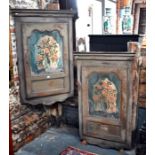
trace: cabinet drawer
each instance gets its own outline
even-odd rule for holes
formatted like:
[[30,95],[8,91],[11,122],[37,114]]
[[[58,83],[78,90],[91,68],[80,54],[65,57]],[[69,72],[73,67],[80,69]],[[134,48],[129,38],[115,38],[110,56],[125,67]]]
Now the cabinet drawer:
[[36,81],[32,81],[32,92],[29,93],[27,97],[30,98],[28,97],[33,97],[41,95],[47,96],[51,94],[51,93],[54,94],[58,94],[62,92],[68,92],[69,90],[69,88],[65,87],[65,80],[63,79],[50,79],[52,80]]
[[116,126],[104,124],[102,124],[95,122],[87,122],[86,125],[87,123],[86,127],[86,131],[84,131],[84,134],[89,135],[91,135],[93,137],[105,139],[110,140],[112,139],[114,141],[119,141],[126,140],[124,139],[125,135],[124,136],[122,135],[126,133],[122,133],[124,132],[121,128],[120,126]]

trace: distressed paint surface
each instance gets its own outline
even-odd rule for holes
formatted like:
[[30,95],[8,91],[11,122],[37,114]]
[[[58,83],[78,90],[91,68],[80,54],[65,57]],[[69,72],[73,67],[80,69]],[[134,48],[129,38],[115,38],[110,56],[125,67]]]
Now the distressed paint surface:
[[26,9],[39,9],[40,8],[39,4],[40,0],[9,0],[9,3],[11,8]]
[[[138,87],[138,68],[139,58],[136,53],[124,52],[110,53],[105,51],[97,53],[96,52],[84,53],[77,53],[75,58],[77,61],[78,74],[79,92],[79,119],[80,137],[84,140],[91,144],[94,144],[103,147],[108,146],[106,147],[121,148],[125,148],[130,149],[133,147],[134,137],[134,132],[136,128],[137,103]],[[93,92],[97,86],[99,90],[97,91],[102,97],[103,86],[99,84],[103,81],[105,85],[111,81],[111,86],[112,90],[116,90],[117,98],[113,99],[114,102],[116,99],[116,108],[118,109],[113,108],[112,110],[108,109],[106,105],[105,106],[96,108],[95,106],[98,100],[92,96],[97,92]],[[106,88],[107,92],[110,90]],[[104,102],[108,102],[105,99]],[[94,103],[94,98],[96,100]]]
[[30,53],[31,72],[32,75],[44,74],[48,73],[59,72],[63,71],[63,39],[59,32],[60,31],[54,30],[56,31],[41,31],[36,30],[32,31],[31,35],[28,39],[28,46]]
[[118,119],[119,118],[120,110],[120,95],[121,83],[120,81],[115,74],[111,73],[107,74],[101,73],[93,73],[89,76],[88,87],[89,87],[88,91],[89,107],[89,111],[90,115],[96,115],[105,117]]

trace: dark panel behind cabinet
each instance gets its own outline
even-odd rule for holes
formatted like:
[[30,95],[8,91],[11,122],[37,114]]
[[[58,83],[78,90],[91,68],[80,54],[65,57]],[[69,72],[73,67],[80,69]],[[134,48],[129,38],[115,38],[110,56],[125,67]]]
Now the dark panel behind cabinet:
[[138,32],[139,30],[138,34],[145,34],[146,32],[146,8],[141,8],[140,11],[140,16],[139,23],[139,27]]
[[75,24],[76,20],[78,17],[78,11],[77,4],[77,0],[59,0],[60,5],[60,9],[65,10],[72,10],[74,14],[73,21],[73,50],[76,51],[76,28]]
[[127,42],[132,41],[138,41],[139,37],[139,35],[89,35],[90,43],[90,51],[94,51],[98,52],[99,51],[115,51],[113,52],[117,51],[121,52],[123,51],[127,51]]
[[74,10],[72,11],[75,13],[75,17],[79,16],[78,15],[77,4],[77,0],[59,0],[60,5],[60,9]]

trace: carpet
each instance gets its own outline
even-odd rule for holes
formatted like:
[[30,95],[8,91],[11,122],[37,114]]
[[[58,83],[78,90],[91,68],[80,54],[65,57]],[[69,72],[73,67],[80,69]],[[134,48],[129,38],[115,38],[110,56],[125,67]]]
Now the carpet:
[[77,148],[71,146],[67,147],[63,152],[62,151],[60,155],[98,155],[87,151],[81,150]]

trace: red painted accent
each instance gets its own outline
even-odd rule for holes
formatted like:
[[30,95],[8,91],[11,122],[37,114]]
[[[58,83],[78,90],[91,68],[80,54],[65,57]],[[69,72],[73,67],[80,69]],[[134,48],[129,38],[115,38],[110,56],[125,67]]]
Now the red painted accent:
[[82,155],[97,155],[97,154],[85,151],[79,149],[71,146],[67,147],[61,154],[62,155],[67,155],[69,153],[71,155],[77,154]]

